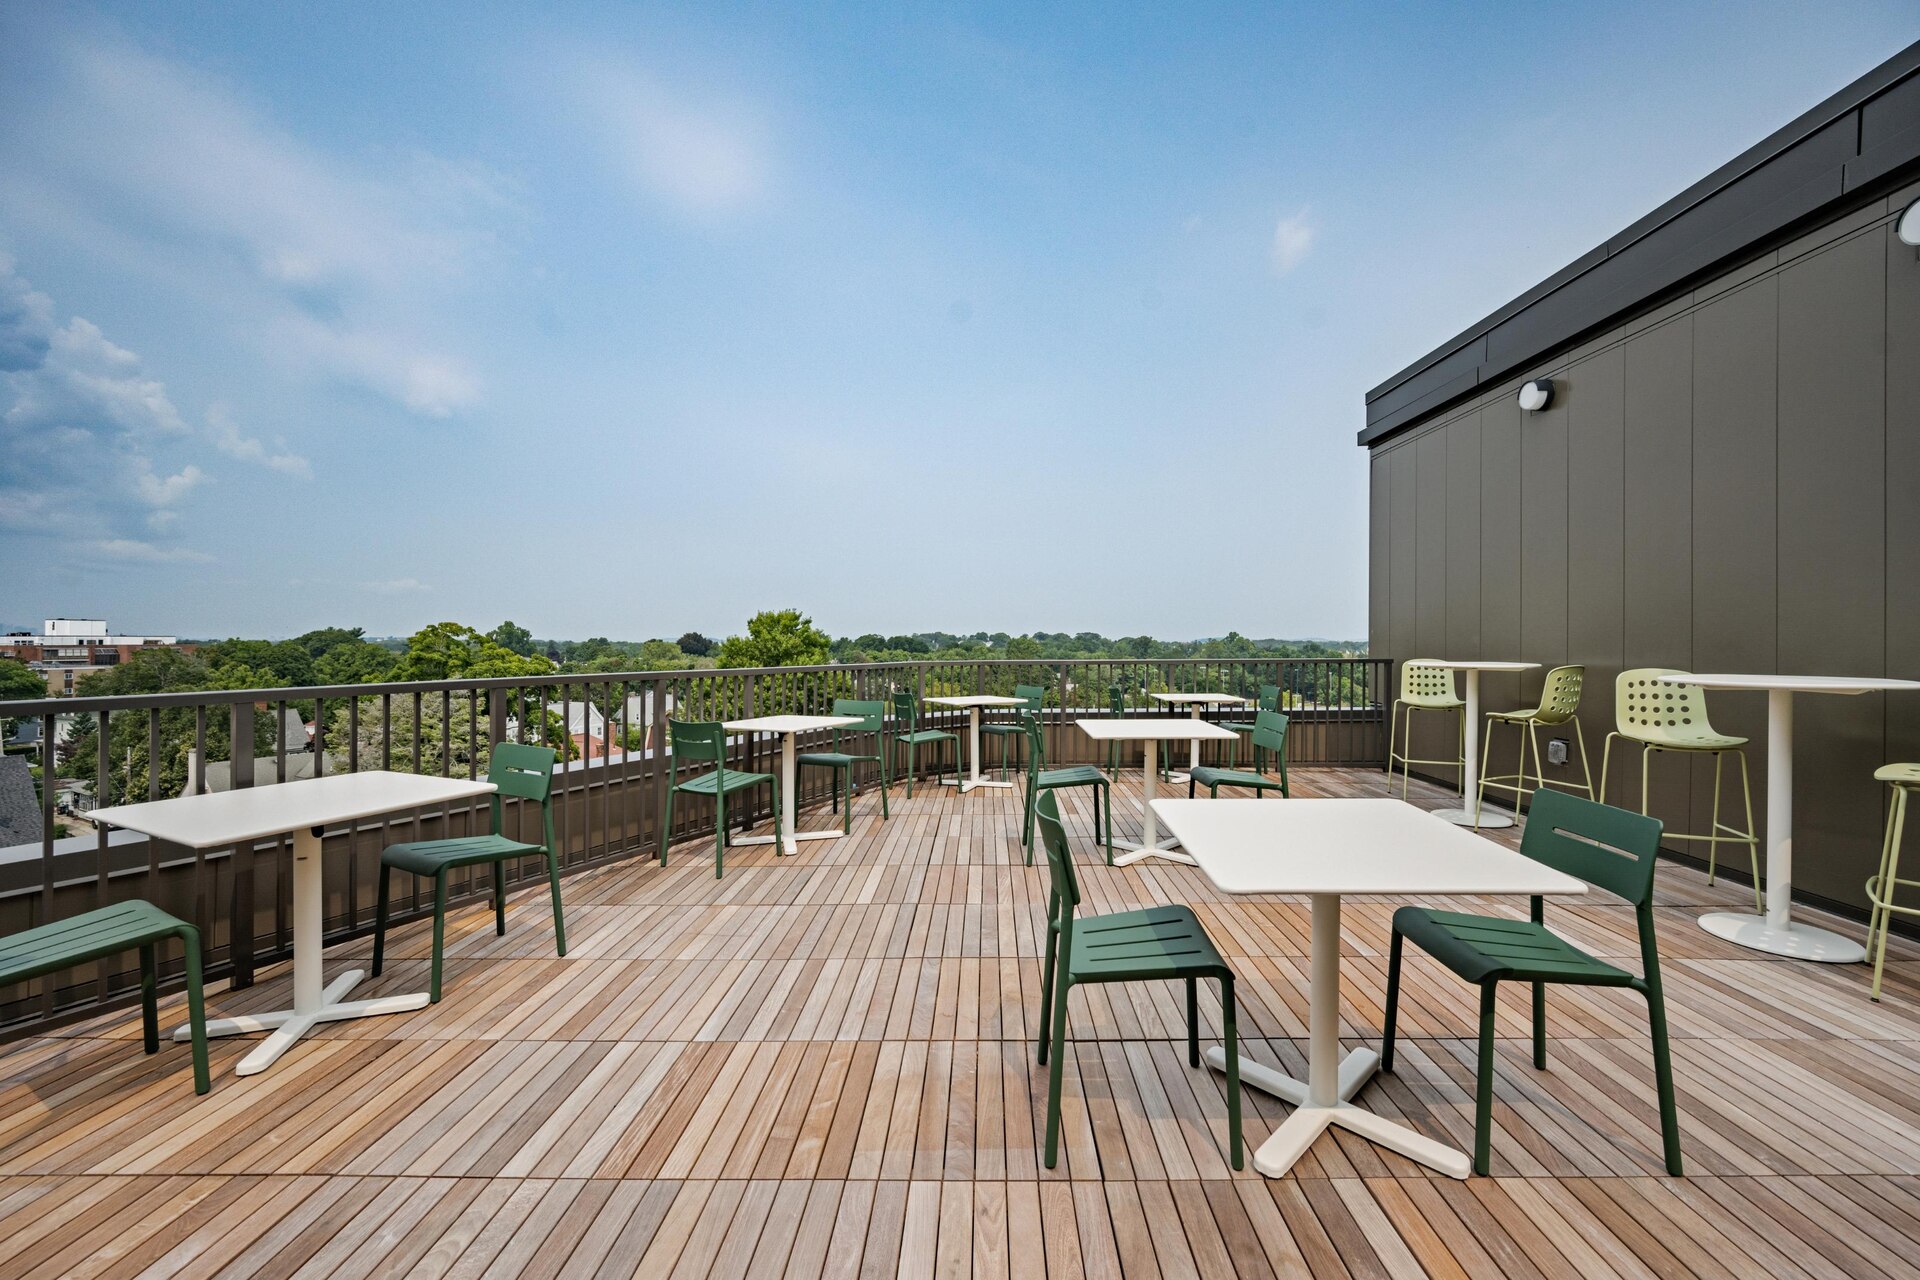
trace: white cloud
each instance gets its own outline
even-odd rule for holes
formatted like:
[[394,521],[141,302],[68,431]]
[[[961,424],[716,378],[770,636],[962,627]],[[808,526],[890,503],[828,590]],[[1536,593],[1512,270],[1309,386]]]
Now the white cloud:
[[358,585],[364,590],[372,593],[386,595],[397,595],[426,592],[432,589],[415,578],[405,577],[387,580],[362,582]]
[[214,557],[196,550],[179,547],[160,547],[140,539],[97,539],[89,545],[92,551],[103,557],[114,560],[151,564],[164,563],[203,563],[212,561]]
[[244,435],[233,421],[230,413],[224,405],[216,404],[209,407],[206,415],[209,438],[219,451],[236,459],[257,463],[273,470],[301,479],[311,479],[311,467],[306,458],[289,453],[273,453],[261,440]]
[[644,197],[664,202],[687,214],[706,215],[729,212],[751,205],[764,195],[770,176],[763,129],[740,105],[669,90],[658,78],[630,64],[604,57],[583,58],[571,73],[578,105],[585,113],[614,170]]
[[522,219],[513,185],[482,167],[408,152],[345,164],[301,142],[255,105],[205,73],[115,39],[59,35],[0,54],[0,171],[0,217],[31,225],[175,286],[184,283],[213,314],[226,313],[234,329],[260,344],[262,354],[303,374],[358,383],[423,416],[442,416],[477,402],[479,381],[468,372],[458,394],[416,390],[394,367],[465,368],[438,330],[475,266],[498,257],[502,230]]
[[1310,210],[1304,207],[1290,217],[1281,218],[1276,226],[1271,245],[1271,259],[1274,269],[1281,274],[1289,273],[1304,260],[1311,248],[1318,230],[1309,219]]
[[188,464],[179,472],[170,476],[157,476],[150,470],[141,470],[136,477],[136,485],[141,498],[155,508],[171,508],[208,478],[196,465]]

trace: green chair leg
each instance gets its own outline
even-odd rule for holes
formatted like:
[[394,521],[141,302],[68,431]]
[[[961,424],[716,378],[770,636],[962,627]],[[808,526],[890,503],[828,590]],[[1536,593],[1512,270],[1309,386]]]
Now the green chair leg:
[[1398,993],[1402,955],[1403,936],[1397,930],[1391,935],[1389,963],[1385,998],[1381,1049],[1378,1068],[1389,1075],[1393,1069]]
[[1224,1050],[1226,1070],[1231,1157],[1231,1167],[1237,1171],[1244,1168],[1242,1128],[1242,1113],[1237,1032],[1236,1000],[1232,976],[1221,978]]
[[185,955],[185,976],[196,1093],[203,1095],[211,1091],[203,992],[202,960],[198,931],[188,925],[181,934]]
[[1547,1064],[1545,1026],[1546,1020],[1545,983],[1535,981],[1532,985],[1534,1066],[1538,1069],[1544,1069]]
[[1114,854],[1113,845],[1113,821],[1111,792],[1109,787],[1102,787],[1098,790],[1104,801],[1105,843],[1106,861],[1108,866],[1112,866]]
[[1058,938],[1057,932],[1050,920],[1048,925],[1044,961],[1039,1022],[1040,1032],[1037,1043],[1036,1060],[1039,1065],[1046,1065],[1049,1058],[1049,1045],[1051,1037],[1051,1015],[1055,981]]
[[1648,1000],[1650,1029],[1661,1118],[1665,1162],[1668,1173],[1677,1177],[1683,1175],[1683,1169],[1663,996],[1660,985],[1656,982],[1648,985],[1645,993]]
[[[716,806],[715,824],[716,832],[715,859],[715,879],[723,879],[723,863],[727,845],[724,794],[716,790],[715,802]],[[776,842],[776,854],[780,849]]]
[[1198,1029],[1197,979],[1189,976],[1186,980],[1187,1016],[1190,1067],[1200,1067],[1200,1055]]
[[444,868],[435,875],[433,930],[430,981],[430,1003],[437,1003],[441,1000],[442,987],[444,932],[446,913],[447,877]]
[[380,976],[383,966],[385,936],[389,918],[391,869],[383,862],[380,868],[378,883],[374,945],[371,966],[371,976]]
[[153,943],[140,946],[141,981],[144,1045],[146,1054],[156,1054],[159,1050],[159,1030],[157,1004],[158,970],[156,949]]
[[674,793],[670,785],[666,796],[660,836],[659,862],[663,868],[667,865],[669,846],[671,836],[674,801]]
[[548,854],[548,865],[557,954],[563,957],[566,953],[566,941],[560,883],[560,867],[557,853],[550,850]]
[[506,899],[505,868],[503,862],[495,861],[492,865],[494,888],[494,901],[496,920],[496,936],[506,936]]
[[1488,1174],[1490,1163],[1490,1137],[1494,1068],[1494,1040],[1497,982],[1489,982],[1482,985],[1476,1093],[1476,1120],[1473,1171],[1483,1177]]
[[[1056,1168],[1060,1114],[1060,1102],[1063,1079],[1063,1063],[1066,1033],[1066,1017],[1070,984],[1064,971],[1057,980],[1053,1010],[1052,1060],[1049,1064],[1049,1080],[1045,1150],[1045,1165],[1049,1168]],[[1060,957],[1060,964],[1064,969],[1065,955]]]
[[907,788],[907,796],[909,800],[912,798],[917,767],[917,753],[916,744],[909,742],[908,747]]

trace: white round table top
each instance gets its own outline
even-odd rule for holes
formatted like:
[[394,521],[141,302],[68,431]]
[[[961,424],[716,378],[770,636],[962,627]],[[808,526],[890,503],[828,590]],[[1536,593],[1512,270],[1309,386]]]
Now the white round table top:
[[975,707],[1001,707],[1026,706],[1025,700],[1017,697],[980,694],[982,695],[969,695],[931,696],[925,698],[925,702],[960,708]]
[[1453,670],[1466,670],[1500,672],[1517,672],[1539,668],[1541,664],[1534,662],[1491,660],[1451,660],[1420,659],[1407,661],[1406,665],[1428,666]]
[[1151,697],[1160,702],[1172,704],[1244,704],[1252,700],[1241,696],[1215,692],[1171,692],[1169,693],[1153,693]]
[[1658,677],[1661,683],[1730,690],[1777,690],[1839,694],[1860,694],[1873,691],[1920,689],[1920,681],[1877,677],[1847,677],[1774,674],[1709,674],[1685,673]]

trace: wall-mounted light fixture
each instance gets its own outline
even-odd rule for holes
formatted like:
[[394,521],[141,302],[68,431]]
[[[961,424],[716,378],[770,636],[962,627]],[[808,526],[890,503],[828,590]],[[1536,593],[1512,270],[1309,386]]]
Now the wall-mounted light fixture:
[[1902,213],[1896,224],[1896,235],[1901,242],[1910,246],[1920,247],[1920,198],[1916,198]]
[[1554,392],[1554,383],[1546,378],[1527,382],[1520,389],[1518,395],[1519,406],[1523,411],[1531,413],[1541,411],[1550,405]]

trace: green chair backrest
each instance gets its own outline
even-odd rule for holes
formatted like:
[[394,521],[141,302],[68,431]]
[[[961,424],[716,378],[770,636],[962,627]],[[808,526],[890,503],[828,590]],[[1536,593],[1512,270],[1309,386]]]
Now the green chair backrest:
[[1414,660],[1402,663],[1399,700],[1415,706],[1450,706],[1459,701],[1455,686],[1454,673],[1451,669],[1417,664]]
[[1264,684],[1259,687],[1257,709],[1275,711],[1281,711],[1280,701],[1281,689],[1277,684]]
[[1038,711],[1044,706],[1045,690],[1044,686],[1017,684],[1014,690],[1014,696],[1020,698],[1025,702],[1027,710]]
[[1255,748],[1272,752],[1281,760],[1285,760],[1285,744],[1289,721],[1286,715],[1275,710],[1261,709],[1256,716],[1251,745]]
[[[878,732],[882,727],[885,709],[885,702],[853,699],[836,699],[833,704],[832,714],[836,716],[861,716],[860,723],[843,727],[844,731],[850,733],[861,733]],[[842,729],[836,729],[833,736],[836,743]]]
[[669,719],[667,723],[670,748],[676,758],[685,760],[723,762],[726,752],[726,731],[722,722],[689,722]]
[[1558,725],[1570,721],[1578,711],[1584,685],[1584,665],[1569,665],[1553,668],[1546,676],[1540,703],[1534,717],[1535,724]]
[[1520,851],[1522,855],[1615,894],[1638,908],[1649,905],[1662,826],[1660,820],[1599,803],[1568,793],[1544,788],[1533,793]]
[[897,732],[909,733],[915,730],[917,719],[917,700],[912,692],[904,690],[896,690],[892,697],[897,722]]
[[1125,714],[1126,708],[1125,695],[1121,685],[1112,685],[1109,690],[1109,696],[1110,712],[1115,716],[1121,716]]
[[1643,742],[1682,747],[1716,736],[1708,719],[1704,690],[1695,685],[1661,683],[1659,676],[1689,674],[1670,668],[1642,668],[1623,671],[1616,679],[1616,727],[1623,736]]
[[544,804],[549,797],[557,752],[550,748],[529,744],[502,742],[492,748],[487,779],[494,784],[497,796],[508,796],[531,800]]
[[1057,923],[1067,923],[1081,898],[1067,837],[1059,817],[1056,796],[1050,791],[1039,796],[1035,806],[1041,842],[1045,848]]
[[1021,713],[1022,729],[1028,740],[1027,771],[1031,780],[1045,765],[1045,734],[1043,720],[1038,712],[1023,709]]

